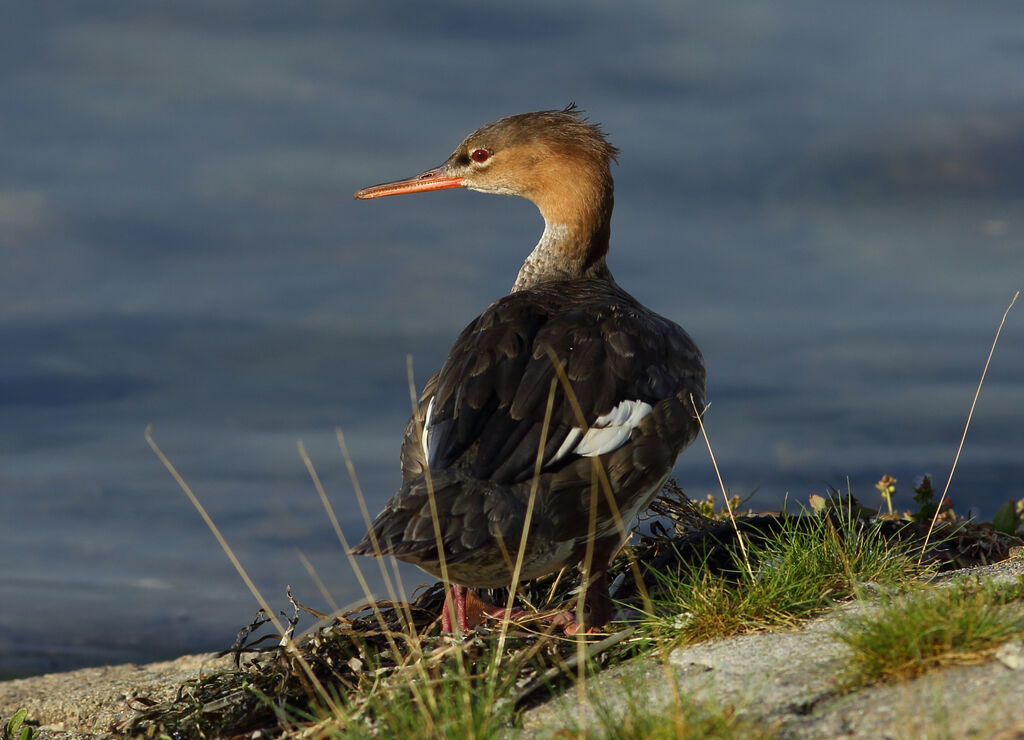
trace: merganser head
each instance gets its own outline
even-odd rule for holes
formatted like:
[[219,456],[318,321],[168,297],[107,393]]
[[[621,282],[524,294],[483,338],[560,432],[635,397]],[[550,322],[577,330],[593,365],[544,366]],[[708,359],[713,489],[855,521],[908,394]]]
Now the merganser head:
[[411,177],[365,188],[355,193],[355,198],[364,199],[460,187],[490,193],[522,196],[536,203],[544,213],[550,199],[571,197],[571,191],[594,190],[587,199],[599,201],[612,182],[608,163],[616,157],[618,150],[608,142],[600,127],[587,122],[580,111],[572,105],[561,111],[541,111],[510,116],[483,126],[466,137],[444,164]]
[[520,272],[513,291],[547,280],[581,277],[611,278],[604,261],[608,248],[614,188],[609,166],[619,151],[609,143],[599,126],[586,122],[582,112],[571,105],[560,111],[543,111],[514,115],[486,125],[467,136],[443,164],[413,177],[372,186],[355,192],[357,200],[459,187],[490,193],[521,196],[535,203],[545,220],[545,232]]

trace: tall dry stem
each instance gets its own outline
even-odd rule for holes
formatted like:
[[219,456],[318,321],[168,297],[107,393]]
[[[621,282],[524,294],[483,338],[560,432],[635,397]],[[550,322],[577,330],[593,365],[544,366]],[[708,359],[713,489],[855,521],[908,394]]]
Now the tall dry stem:
[[944,503],[967,436],[974,412],[986,375],[1007,316],[1019,297],[1020,291],[1016,291],[1005,311],[1000,322],[993,340],[976,389],[965,424],[964,430],[953,461],[950,472],[927,531],[920,555],[919,560],[923,558],[938,517]]
[[711,459],[730,520],[734,529],[748,575],[753,579],[754,575],[749,559],[744,538],[738,527],[721,473],[709,439],[702,421],[702,416],[707,407],[702,410],[697,408],[695,400],[691,394],[690,400]]

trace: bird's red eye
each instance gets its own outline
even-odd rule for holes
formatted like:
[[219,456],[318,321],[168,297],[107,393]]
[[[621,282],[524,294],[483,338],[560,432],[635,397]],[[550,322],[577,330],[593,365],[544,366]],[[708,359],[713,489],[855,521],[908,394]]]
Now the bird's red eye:
[[490,154],[486,149],[477,149],[472,152],[471,157],[475,161],[479,163],[485,162],[489,158]]

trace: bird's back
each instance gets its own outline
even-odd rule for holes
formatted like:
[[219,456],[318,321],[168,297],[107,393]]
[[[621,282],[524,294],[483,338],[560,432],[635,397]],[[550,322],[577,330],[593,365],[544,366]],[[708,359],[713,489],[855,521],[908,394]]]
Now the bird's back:
[[[426,567],[423,560],[437,558],[436,532],[426,519],[434,515],[427,488],[435,488],[434,501],[448,559],[487,562],[481,550],[494,549],[496,537],[507,551],[520,530],[529,495],[536,495],[534,539],[563,542],[557,558],[571,559],[589,536],[623,537],[619,531],[659,489],[681,451],[699,431],[694,410],[704,407],[704,366],[699,350],[681,327],[647,309],[610,281],[590,279],[552,282],[510,294],[491,305],[459,335],[442,369],[428,381],[402,443],[403,486],[374,523],[374,530],[387,551]],[[602,495],[594,512],[591,497],[596,461],[601,464],[611,496]],[[589,522],[595,521],[600,532],[588,532]]]

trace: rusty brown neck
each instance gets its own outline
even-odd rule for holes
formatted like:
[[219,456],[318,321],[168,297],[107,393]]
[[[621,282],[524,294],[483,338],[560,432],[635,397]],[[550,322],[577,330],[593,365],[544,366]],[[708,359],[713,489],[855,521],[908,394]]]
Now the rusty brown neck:
[[525,261],[512,288],[512,292],[531,288],[546,282],[590,278],[614,282],[606,263],[610,234],[610,222],[613,206],[613,183],[606,166],[595,178],[572,181],[573,187],[558,190],[560,197],[544,197],[540,195],[524,194],[538,206],[545,221],[545,228],[539,242]]

